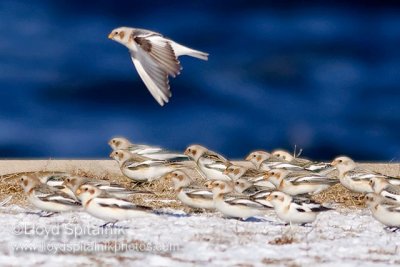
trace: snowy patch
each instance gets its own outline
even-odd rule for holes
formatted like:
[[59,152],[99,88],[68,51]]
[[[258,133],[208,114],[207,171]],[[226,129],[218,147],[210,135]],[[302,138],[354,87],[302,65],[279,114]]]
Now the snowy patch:
[[304,266],[308,265],[341,266],[352,266],[356,265],[375,266],[386,264],[400,264],[400,233],[387,232],[381,224],[373,219],[368,210],[354,210],[343,208],[321,214],[310,227],[292,226],[285,226],[272,214],[267,217],[252,218],[246,221],[224,218],[218,213],[187,214],[178,210],[167,209],[159,210],[156,219],[145,218],[137,220],[119,222],[116,228],[98,228],[103,222],[83,212],[59,214],[46,218],[31,214],[27,214],[25,209],[17,206],[0,207],[1,218],[0,264],[17,264],[50,266],[80,264],[124,265],[144,263],[148,266],[185,266],[192,265],[225,266],[260,266],[265,265]]

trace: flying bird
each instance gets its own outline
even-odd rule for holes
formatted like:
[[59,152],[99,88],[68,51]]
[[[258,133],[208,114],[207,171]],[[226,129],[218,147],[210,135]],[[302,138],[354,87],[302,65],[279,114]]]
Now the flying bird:
[[176,77],[180,72],[182,68],[180,63],[177,57],[184,55],[190,56],[204,60],[208,60],[208,54],[200,51],[195,50],[179,44],[171,40],[164,37],[160,34],[155,32],[143,29],[125,27],[121,27],[113,30],[107,37],[125,46],[129,49],[130,55],[134,65],[139,75],[152,95],[161,106],[168,102],[171,95],[168,76]]

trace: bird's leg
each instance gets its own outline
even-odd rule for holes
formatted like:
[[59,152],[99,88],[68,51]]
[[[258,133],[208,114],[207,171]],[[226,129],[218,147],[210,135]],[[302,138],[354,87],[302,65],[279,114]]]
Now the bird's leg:
[[51,212],[41,211],[39,214],[40,217],[50,217],[57,213],[58,212]]
[[392,232],[398,232],[400,231],[400,227],[392,226],[387,226],[383,228],[386,230]]
[[[108,222],[104,224],[99,226],[100,228],[104,228],[108,226],[110,224],[114,222]],[[114,223],[115,225],[115,222]]]

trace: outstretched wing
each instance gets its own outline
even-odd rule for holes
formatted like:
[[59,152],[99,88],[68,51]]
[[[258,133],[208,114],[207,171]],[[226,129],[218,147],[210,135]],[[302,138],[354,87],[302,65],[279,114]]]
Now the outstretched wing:
[[169,74],[174,77],[179,74],[181,67],[179,62],[176,57],[170,44],[161,37],[159,36],[149,36],[145,37],[135,36],[133,38],[137,45],[137,52],[131,51],[131,58],[141,78],[152,95],[162,107],[168,100],[171,95],[168,77]]

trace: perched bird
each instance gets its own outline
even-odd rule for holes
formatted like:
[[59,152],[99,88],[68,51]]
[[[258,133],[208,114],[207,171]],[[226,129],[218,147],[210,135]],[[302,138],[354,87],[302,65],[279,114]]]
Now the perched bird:
[[271,208],[263,205],[260,203],[251,200],[247,198],[236,198],[229,200],[225,200],[224,197],[227,194],[233,192],[233,187],[230,183],[223,181],[213,181],[208,187],[212,189],[213,195],[213,199],[215,208],[223,214],[228,217],[246,219],[250,217],[257,216],[261,216],[266,214]]
[[388,176],[369,170],[358,167],[354,161],[350,158],[345,156],[341,156],[334,159],[331,164],[336,167],[339,173],[338,176],[342,185],[352,191],[360,193],[367,193],[372,192],[371,187],[369,184],[370,179],[374,177],[380,177],[384,178],[389,182],[393,184],[400,184],[400,179],[393,177]]
[[160,34],[149,30],[125,27],[121,27],[113,30],[107,37],[127,47],[129,50],[131,58],[139,75],[152,95],[161,106],[168,102],[171,95],[168,76],[176,77],[180,72],[182,68],[180,63],[177,57],[184,55],[195,57],[204,60],[208,60],[208,54],[203,52],[186,47],[164,37]]
[[291,164],[267,152],[263,151],[253,151],[244,159],[250,162],[254,165],[256,169],[263,171],[268,171],[272,169],[278,169],[276,168],[291,170],[303,170],[303,168],[302,167]]
[[290,172],[286,170],[280,169],[276,169],[269,171],[265,174],[264,178],[274,184],[278,190],[290,195],[311,194],[317,194],[335,184],[338,183],[337,179],[331,179],[321,175],[315,174],[311,174],[308,172]]
[[61,186],[65,177],[70,177],[71,175],[70,173],[57,171],[35,171],[33,172],[22,172],[9,174],[5,175],[7,177],[13,179],[17,178],[18,179],[22,177],[23,176],[27,176],[38,179],[42,184],[46,184],[50,186]]
[[228,165],[228,160],[221,155],[206,148],[200,145],[191,145],[185,150],[184,154],[188,156],[197,164],[198,168],[205,178],[209,180],[213,180],[232,181],[227,175],[223,173]]
[[316,162],[306,159],[292,156],[291,154],[286,151],[282,150],[276,150],[272,152],[272,156],[276,157],[286,162],[291,164],[313,172],[317,172],[323,174],[327,174],[333,171],[334,169],[331,165],[330,163],[318,162]]
[[247,180],[248,181],[254,185],[256,185],[265,189],[270,188],[275,189],[275,186],[271,183],[267,181],[266,182],[263,178],[266,172],[257,170],[257,169],[245,167],[229,163],[229,165],[228,165],[223,173],[231,178],[231,180],[236,181],[239,179]]
[[151,208],[144,206],[136,205],[123,199],[119,199],[111,196],[105,192],[98,188],[94,186],[86,184],[87,185],[81,185],[76,192],[77,196],[81,200],[84,210],[91,215],[97,218],[107,221],[108,222],[101,226],[104,227],[110,224],[114,225],[117,221],[122,220],[127,220],[138,217],[150,216],[154,216]]
[[391,201],[400,205],[400,186],[391,184],[384,178],[382,177],[374,177],[370,179],[369,184],[370,185],[372,190],[375,194],[379,195],[389,202],[390,201]]
[[160,178],[166,174],[179,168],[185,167],[184,162],[171,162],[159,160],[154,160],[138,155],[134,155],[126,151],[122,150],[116,150],[111,153],[110,157],[116,160],[119,164],[121,171],[125,176],[138,182],[152,181]]
[[209,209],[214,209],[213,197],[213,193],[205,189],[200,188],[190,187],[192,180],[184,171],[180,170],[176,170],[166,175],[165,178],[172,181],[174,190],[177,194],[177,198],[184,204],[192,208]]
[[131,154],[136,154],[152,159],[158,160],[177,161],[183,161],[190,159],[185,155],[178,153],[166,150],[160,147],[144,145],[135,144],[131,143],[128,139],[121,137],[116,137],[111,139],[108,143],[114,151],[119,150],[128,150]]
[[309,200],[306,202],[296,201],[290,196],[282,192],[275,191],[268,196],[267,199],[273,206],[278,217],[285,222],[291,224],[304,224],[313,222],[316,218],[319,212],[331,210],[331,208],[326,207],[318,203]]
[[385,198],[374,193],[368,193],[365,198],[366,203],[371,212],[373,217],[384,225],[388,226],[390,230],[398,231],[400,228],[400,204],[393,204],[393,202],[389,202],[385,200]]
[[57,212],[72,211],[77,210],[81,208],[80,202],[54,187],[49,186],[40,182],[39,179],[33,176],[24,175],[20,177],[20,184],[24,191],[26,195],[29,202],[37,208],[43,211],[51,212],[52,213]]
[[126,198],[134,194],[141,193],[151,194],[153,192],[147,191],[129,190],[124,187],[120,185],[115,183],[111,183],[108,181],[76,176],[72,176],[64,179],[64,183],[63,184],[71,190],[75,196],[77,190],[81,185],[85,185],[87,184],[92,185],[104,191],[112,196],[119,198]]

